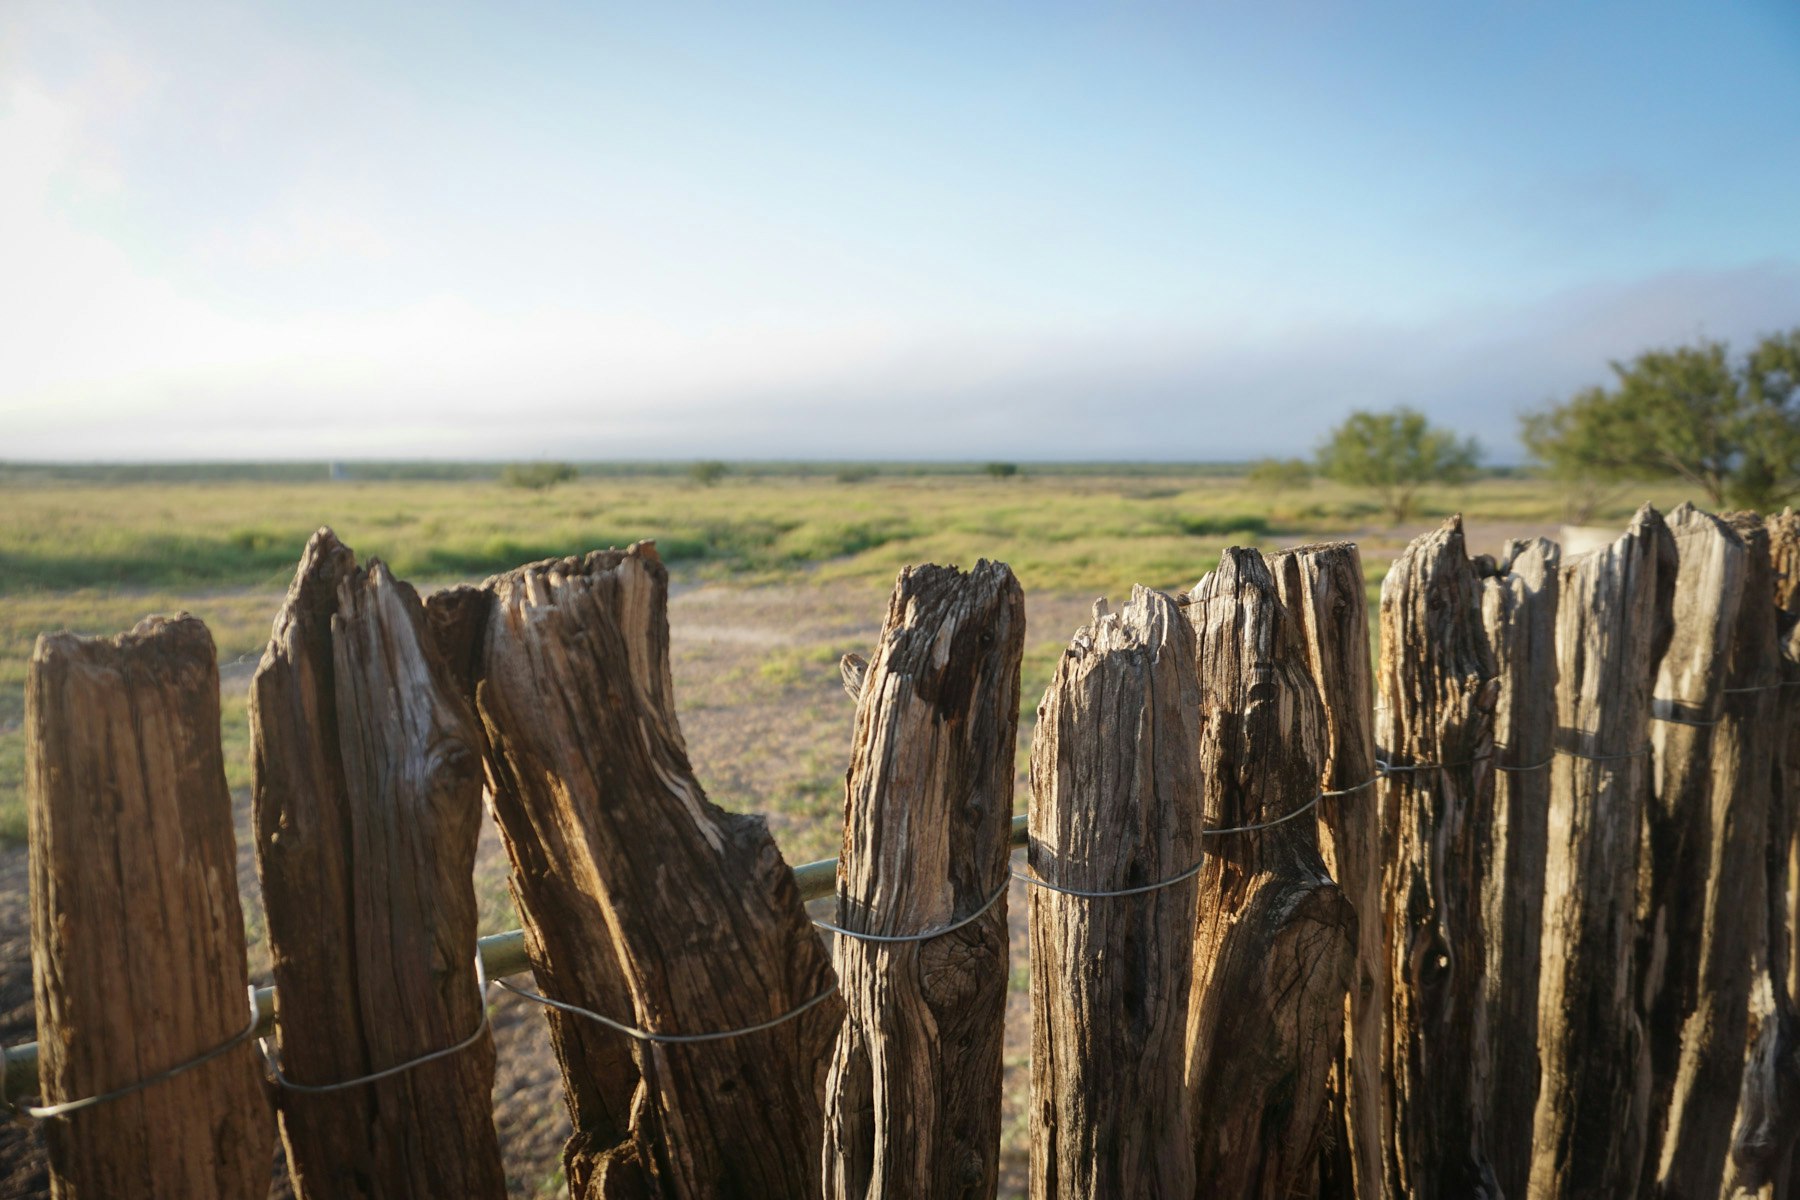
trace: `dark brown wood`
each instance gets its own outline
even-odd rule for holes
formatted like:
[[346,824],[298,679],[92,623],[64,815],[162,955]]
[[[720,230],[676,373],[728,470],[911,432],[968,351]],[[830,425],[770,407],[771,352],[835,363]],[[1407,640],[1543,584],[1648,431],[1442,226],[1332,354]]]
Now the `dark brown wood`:
[[[351,1080],[462,1042],[481,1025],[484,1006],[473,964],[477,922],[472,872],[482,815],[481,740],[473,710],[455,684],[413,589],[375,561],[365,571],[329,530],[318,531],[305,552],[251,687],[256,845],[277,993],[277,1030],[283,1074],[299,1084],[322,1085]],[[298,1197],[505,1196],[505,1178],[492,1119],[494,1045],[485,1035],[459,1052],[385,1079],[325,1093],[277,1090],[289,1173]]]
[[[649,542],[628,548],[533,564],[487,581],[491,602],[479,653],[478,710],[487,735],[489,787],[514,869],[513,882],[538,983],[546,994],[655,1033],[698,1034],[740,1029],[784,1016],[835,986],[829,960],[801,905],[798,890],[761,817],[723,812],[707,800],[689,765],[675,713],[669,662],[666,572]],[[819,1195],[824,1067],[844,1009],[834,997],[768,1029],[736,1038],[681,1045],[628,1039],[575,1015],[552,1019],[577,1132],[564,1158],[576,1197],[663,1196],[805,1197]],[[616,1069],[620,1050],[628,1050],[642,1080],[630,1103],[628,1131],[617,1129],[624,1073]],[[463,628],[455,608],[476,602],[453,595],[443,604],[444,629]]]
[[1325,867],[1359,916],[1355,971],[1346,1009],[1345,1034],[1332,1082],[1332,1142],[1322,1194],[1376,1200],[1381,1194],[1381,1024],[1388,987],[1380,893],[1380,829],[1374,743],[1373,676],[1366,592],[1360,553],[1353,542],[1337,542],[1299,547],[1272,555],[1269,561],[1281,601],[1298,626],[1306,664],[1323,702],[1327,745],[1324,786],[1348,794],[1322,799],[1317,808],[1319,846]]
[[1648,730],[1653,681],[1670,640],[1676,549],[1661,516],[1645,505],[1621,539],[1563,563],[1557,627],[1557,751],[1552,780],[1539,1003],[1540,1088],[1535,1115],[1530,1196],[1552,1198],[1633,1196],[1638,1193],[1647,1127],[1647,1054],[1637,995],[1636,948],[1639,840],[1649,788]]
[[[1031,892],[1032,1088],[1031,1194],[1035,1200],[1112,1200],[1119,1197],[1193,1197],[1195,1162],[1184,1066],[1198,883],[1192,876],[1180,883],[1135,895],[1081,898],[1038,886]],[[1194,633],[1171,597],[1139,587],[1119,613],[1098,617],[1075,634],[1040,705],[1032,749],[1031,865],[1038,878],[1090,893],[1136,888],[1177,877],[1199,862],[1202,851],[1197,717],[1199,706]]]
[[[76,1100],[138,1083],[220,1046],[244,1032],[250,1013],[231,809],[220,745],[219,680],[212,637],[199,619],[149,617],[128,634],[104,640],[58,634],[39,637],[26,680],[26,792],[29,822],[34,983],[42,1096],[46,1105]],[[54,1196],[71,1200],[237,1200],[267,1193],[274,1132],[255,1047],[247,1042],[211,1061],[127,1096],[45,1122]]]
[[[1329,1120],[1328,1085],[1344,1032],[1344,1008],[1354,969],[1358,920],[1350,903],[1327,874],[1317,848],[1317,823],[1310,812],[1264,829],[1209,837],[1200,887],[1188,1045],[1197,1150],[1196,1177],[1202,1195],[1281,1198],[1311,1187]],[[1200,759],[1207,828],[1233,829],[1290,816],[1319,796],[1327,745],[1323,706],[1308,671],[1301,629],[1281,603],[1268,567],[1256,550],[1232,548],[1190,594],[1187,615],[1194,628],[1201,697]]]
[[1482,615],[1501,683],[1495,711],[1494,801],[1482,902],[1485,949],[1486,1050],[1481,1061],[1486,1073],[1478,1083],[1487,1120],[1486,1146],[1496,1182],[1505,1196],[1524,1197],[1530,1168],[1532,1126],[1538,1082],[1537,1005],[1550,781],[1555,727],[1556,634],[1560,549],[1555,543],[1541,538],[1508,542],[1493,573],[1482,581]]
[[1488,946],[1481,902],[1492,865],[1494,712],[1500,684],[1482,618],[1481,583],[1465,549],[1461,519],[1456,516],[1413,542],[1394,564],[1382,586],[1379,739],[1392,769],[1382,782],[1383,892],[1391,995],[1385,1029],[1385,1075],[1390,1087],[1385,1194],[1426,1198],[1499,1196],[1486,1146],[1485,1078],[1487,1053],[1484,982]]
[[1719,1184],[1741,1081],[1753,960],[1766,950],[1766,927],[1741,915],[1765,910],[1768,787],[1772,767],[1774,694],[1759,689],[1778,678],[1767,537],[1758,518],[1732,525],[1683,504],[1667,521],[1678,551],[1671,644],[1659,671],[1652,723],[1656,782],[1648,812],[1642,886],[1649,898],[1639,953],[1651,1066],[1649,1138],[1645,1177],[1661,1196],[1712,1195]]
[[[1023,591],[1006,565],[982,561],[969,573],[934,565],[907,568],[897,579],[880,641],[860,677],[837,884],[837,925],[873,935],[908,935],[956,923],[978,912],[1007,883],[1020,670],[1025,624]],[[832,1059],[827,1092],[823,1176],[829,1197],[992,1197],[997,1186],[1008,939],[1005,896],[971,922],[931,940],[879,943],[839,935],[833,950],[847,1011]]]

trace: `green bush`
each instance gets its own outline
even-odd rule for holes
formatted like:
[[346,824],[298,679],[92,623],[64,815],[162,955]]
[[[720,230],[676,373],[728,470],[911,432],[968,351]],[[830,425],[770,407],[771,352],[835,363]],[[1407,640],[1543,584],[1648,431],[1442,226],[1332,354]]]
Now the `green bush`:
[[571,481],[578,476],[578,470],[571,464],[560,462],[542,462],[529,464],[509,464],[501,471],[500,480],[505,486],[534,490],[546,490],[560,483]]

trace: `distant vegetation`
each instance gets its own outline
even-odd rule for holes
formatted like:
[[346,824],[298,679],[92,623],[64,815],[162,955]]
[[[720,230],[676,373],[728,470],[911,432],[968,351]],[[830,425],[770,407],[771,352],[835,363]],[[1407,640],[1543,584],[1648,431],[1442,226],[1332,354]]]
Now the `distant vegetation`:
[[689,469],[689,476],[694,482],[707,487],[714,486],[728,474],[730,469],[725,462],[714,460],[694,462]]
[[985,469],[990,476],[997,479],[1004,479],[1011,478],[1019,474],[1019,467],[1015,462],[987,462]]
[[1320,470],[1326,477],[1346,485],[1375,491],[1393,523],[1404,522],[1413,514],[1421,488],[1434,484],[1453,485],[1470,480],[1480,459],[1476,443],[1433,425],[1418,411],[1403,406],[1387,412],[1355,412],[1332,432],[1317,454]]
[[1628,363],[1613,362],[1614,386],[1594,387],[1522,418],[1522,440],[1548,474],[1572,490],[1572,513],[1579,521],[1621,481],[1675,479],[1697,488],[1713,508],[1736,506],[1770,511],[1800,492],[1800,329],[1765,337],[1735,362],[1726,342],[1702,340],[1693,345],[1647,351]]
[[560,462],[541,462],[528,464],[510,464],[502,469],[499,481],[508,486],[532,490],[546,490],[558,484],[573,481],[580,473],[572,464]]
[[1313,480],[1313,468],[1304,460],[1297,458],[1282,459],[1266,458],[1252,464],[1246,476],[1247,483],[1257,490],[1274,495],[1310,487]]

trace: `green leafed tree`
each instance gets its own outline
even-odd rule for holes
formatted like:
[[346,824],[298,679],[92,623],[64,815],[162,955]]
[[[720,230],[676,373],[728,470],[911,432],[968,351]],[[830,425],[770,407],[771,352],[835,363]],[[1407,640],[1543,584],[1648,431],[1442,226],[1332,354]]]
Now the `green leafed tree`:
[[502,469],[499,480],[507,486],[535,490],[546,490],[558,484],[574,480],[580,472],[571,464],[560,462],[538,462],[526,464],[521,463],[509,464]]
[[1691,346],[1647,351],[1628,363],[1612,362],[1613,386],[1588,388],[1565,401],[1522,416],[1522,441],[1547,474],[1572,486],[1578,507],[1601,486],[1626,480],[1680,478],[1702,492],[1713,507],[1773,508],[1800,493],[1800,329],[1764,337],[1748,354],[1734,361],[1726,342],[1705,340]]
[[1479,449],[1473,438],[1465,439],[1432,424],[1419,411],[1403,406],[1387,412],[1356,411],[1333,431],[1317,453],[1320,473],[1339,483],[1373,490],[1394,522],[1403,522],[1412,514],[1419,490],[1427,484],[1452,484],[1467,481],[1479,461]]

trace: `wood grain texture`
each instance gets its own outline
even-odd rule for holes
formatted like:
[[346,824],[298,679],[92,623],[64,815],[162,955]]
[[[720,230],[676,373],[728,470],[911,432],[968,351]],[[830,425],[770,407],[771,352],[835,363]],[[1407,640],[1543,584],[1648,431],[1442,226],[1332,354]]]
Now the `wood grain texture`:
[[[878,645],[860,677],[837,882],[837,925],[876,935],[911,934],[954,923],[977,912],[1007,882],[1024,615],[1023,592],[1005,564],[982,562],[969,572],[933,565],[907,568],[896,582]],[[827,1196],[849,1200],[878,1197],[992,1197],[997,1185],[1008,937],[1004,895],[984,915],[951,932],[922,942],[876,943],[839,936],[833,950],[847,1011],[830,1063],[822,1168]]]
[[1653,714],[1709,722],[1699,727],[1654,719],[1655,785],[1648,814],[1643,886],[1649,897],[1639,957],[1652,1061],[1647,1176],[1658,1196],[1709,1196],[1717,1193],[1741,1081],[1753,956],[1760,960],[1766,928],[1741,916],[1745,910],[1762,913],[1775,695],[1727,690],[1762,686],[1778,677],[1766,533],[1759,520],[1734,526],[1684,505],[1670,514],[1669,526],[1678,550],[1671,644],[1659,671]]
[[[630,548],[532,564],[486,582],[490,603],[480,647],[476,705],[487,735],[489,788],[513,867],[513,882],[538,983],[545,993],[658,1033],[693,1034],[736,1029],[779,1018],[834,986],[830,962],[803,909],[796,886],[761,817],[726,813],[710,803],[691,772],[675,713],[669,662],[666,571],[648,542]],[[576,1197],[805,1197],[819,1195],[824,1067],[844,1009],[834,998],[761,1033],[694,1044],[661,1044],[623,1038],[576,1017],[552,1018],[577,1131],[564,1158]],[[612,1145],[624,1073],[617,1070],[618,1049],[628,1049],[638,1074],[626,1131]],[[476,602],[454,597],[445,599],[444,628],[467,627],[455,608]]]
[[[1086,898],[1035,887],[1031,893],[1032,1092],[1031,1193],[1035,1200],[1110,1200],[1117,1197],[1193,1197],[1195,1160],[1184,1067],[1198,883],[1189,880],[1138,895]],[[1040,704],[1032,749],[1031,866],[1039,878],[1084,891],[1128,890],[1176,877],[1200,861],[1202,805],[1197,738],[1199,702],[1194,633],[1170,597],[1138,586],[1120,613],[1100,616],[1075,634]]]
[[[251,686],[256,848],[277,991],[277,1033],[284,1073],[301,1084],[326,1085],[373,1073],[463,1041],[483,1020],[473,961],[477,923],[472,871],[482,817],[481,739],[475,716],[439,652],[417,593],[376,561],[363,570],[330,530],[319,530],[305,552]],[[503,1197],[505,1178],[492,1118],[494,1045],[486,1036],[456,1054],[383,1080],[323,1094],[277,1091],[288,1168],[297,1196],[307,1198],[429,1196]]]
[[1647,1126],[1648,1053],[1638,1010],[1636,956],[1639,840],[1649,788],[1648,729],[1653,682],[1670,640],[1676,549],[1661,516],[1645,505],[1623,536],[1610,545],[1563,563],[1557,630],[1557,756],[1553,769],[1539,1003],[1540,1089],[1535,1113],[1530,1196],[1547,1198],[1638,1195]]
[[1768,520],[1780,674],[1768,819],[1769,835],[1765,865],[1764,958],[1751,983],[1749,1049],[1734,1124],[1722,1195],[1772,1200],[1800,1197],[1800,1173],[1795,1164],[1796,1143],[1800,1136],[1800,1015],[1796,1011],[1795,927],[1800,894],[1800,696],[1800,517],[1789,510]]
[[[209,1051],[243,1032],[249,1016],[244,932],[238,892],[233,826],[220,746],[219,680],[212,637],[200,620],[149,618],[118,638],[39,637],[26,679],[26,789],[30,845],[32,952],[42,1095],[46,1105],[79,1099],[136,1083]],[[274,1132],[255,1047],[248,1042],[212,1061],[127,1096],[44,1123],[54,1196],[71,1200],[223,1200],[263,1196],[268,1191]]]
[[[1328,1087],[1344,1031],[1343,1011],[1354,968],[1358,917],[1326,870],[1318,852],[1316,822],[1310,815],[1261,830],[1210,837],[1200,887],[1188,1044],[1199,1194],[1222,1197],[1283,1197],[1311,1187],[1329,1121]],[[1267,565],[1257,551],[1232,547],[1192,591],[1186,611],[1195,632],[1201,699],[1200,757],[1206,826],[1213,829],[1242,827],[1292,814],[1318,796],[1327,746],[1323,705],[1309,673],[1300,628],[1282,604]]]
[[1496,1182],[1505,1196],[1524,1197],[1530,1166],[1533,1115],[1538,1084],[1537,1003],[1550,785],[1555,726],[1555,635],[1561,551],[1555,543],[1539,538],[1508,543],[1493,571],[1482,580],[1482,618],[1501,683],[1495,710],[1494,799],[1481,904],[1486,953],[1483,985],[1486,1005],[1484,1074],[1476,1084],[1487,1119],[1486,1146]]
[[1500,684],[1482,620],[1480,579],[1467,554],[1460,517],[1451,517],[1438,529],[1417,538],[1395,562],[1381,588],[1380,742],[1391,766],[1409,768],[1388,774],[1382,782],[1383,885],[1390,996],[1385,1028],[1385,1066],[1391,1090],[1386,1193],[1424,1198],[1498,1196],[1486,1145],[1486,1112],[1478,1082],[1485,1077],[1487,936],[1481,904],[1492,862],[1494,712]]
[[1381,1027],[1388,986],[1380,892],[1380,821],[1374,745],[1373,676],[1366,593],[1360,553],[1353,542],[1338,542],[1298,547],[1269,557],[1280,600],[1297,625],[1305,663],[1323,702],[1327,750],[1323,777],[1326,790],[1359,789],[1342,796],[1322,799],[1317,809],[1319,846],[1327,870],[1358,915],[1357,955],[1347,1008],[1344,1041],[1333,1072],[1331,1145],[1322,1162],[1322,1196],[1376,1200],[1381,1194],[1382,1132]]

